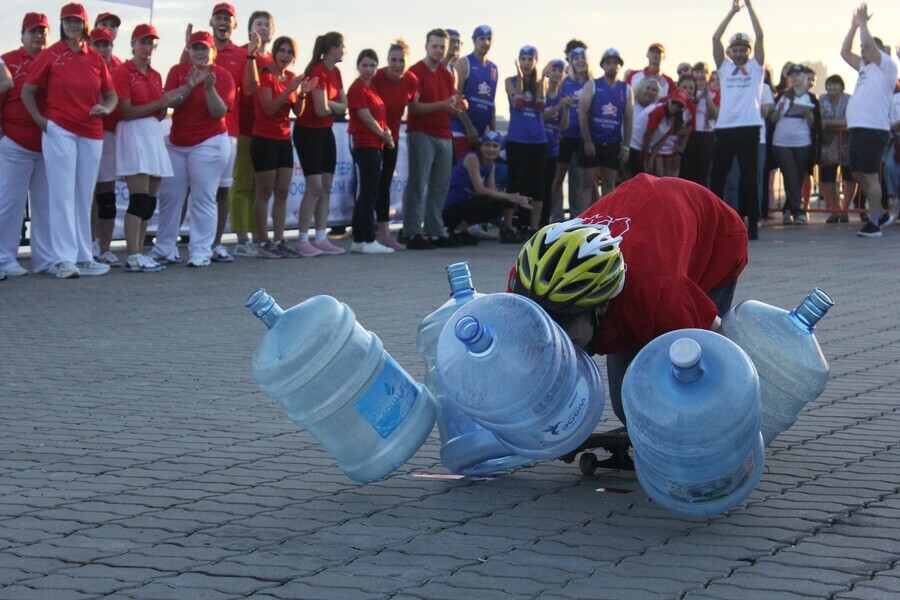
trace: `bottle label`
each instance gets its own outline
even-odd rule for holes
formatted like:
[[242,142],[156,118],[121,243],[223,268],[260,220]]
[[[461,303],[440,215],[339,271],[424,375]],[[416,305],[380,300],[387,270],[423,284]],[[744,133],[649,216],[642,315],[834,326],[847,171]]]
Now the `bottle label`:
[[736,469],[726,476],[714,480],[703,482],[689,482],[668,480],[669,496],[674,499],[688,503],[701,503],[714,501],[728,496],[745,483],[755,471],[755,462],[752,452],[746,459],[740,463]]
[[353,406],[365,421],[369,423],[381,438],[386,438],[398,428],[415,403],[419,393],[418,387],[394,360],[390,355],[385,354],[385,361],[382,370],[372,385]]

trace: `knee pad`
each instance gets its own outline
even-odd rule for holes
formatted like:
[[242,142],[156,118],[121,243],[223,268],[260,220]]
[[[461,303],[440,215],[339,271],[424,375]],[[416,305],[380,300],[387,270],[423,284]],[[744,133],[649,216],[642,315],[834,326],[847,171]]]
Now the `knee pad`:
[[97,215],[100,220],[111,220],[115,219],[117,211],[116,208],[116,196],[115,192],[103,192],[96,194],[97,209]]
[[136,193],[130,195],[127,213],[137,217],[143,220],[147,220],[151,218],[156,206],[156,199],[148,194]]

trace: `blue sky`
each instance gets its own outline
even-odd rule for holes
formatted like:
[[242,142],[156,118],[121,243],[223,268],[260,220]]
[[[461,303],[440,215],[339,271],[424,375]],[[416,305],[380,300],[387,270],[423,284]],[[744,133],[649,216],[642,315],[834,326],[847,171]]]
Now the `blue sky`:
[[[604,48],[617,47],[626,62],[625,68],[643,68],[648,44],[661,41],[668,49],[663,71],[672,74],[679,62],[711,61],[711,35],[731,5],[727,0],[697,0],[688,4],[661,0],[636,0],[614,8],[588,8],[592,5],[610,7],[611,3],[563,3],[550,0],[455,0],[451,3],[389,0],[335,0],[326,4],[296,0],[234,0],[239,19],[234,41],[246,43],[246,19],[254,9],[263,8],[276,15],[276,34],[291,35],[298,43],[300,66],[308,61],[315,35],[333,30],[341,31],[347,39],[348,55],[341,67],[347,87],[355,76],[355,57],[361,49],[371,47],[383,58],[390,42],[400,35],[410,43],[412,63],[424,56],[424,34],[433,27],[453,27],[463,34],[465,54],[471,51],[470,33],[477,25],[488,24],[494,28],[494,46],[490,54],[504,78],[512,74],[518,48],[527,43],[539,48],[541,64],[561,54],[567,40],[575,36],[588,42],[589,57],[594,69]],[[832,0],[799,0],[792,2],[756,2],[765,34],[767,61],[777,73],[784,61],[817,61],[826,64],[830,72],[841,73],[852,91],[856,76],[839,57],[840,44],[849,27],[854,4]],[[181,0],[155,0],[153,20],[162,38],[153,65],[164,74],[177,59],[183,44],[185,24],[193,21],[195,28],[207,28],[213,1]],[[0,48],[4,52],[18,47],[21,18],[27,10],[47,13],[53,28],[52,39],[58,39],[57,18],[62,2],[39,0],[2,0],[8,25],[0,34]],[[98,0],[84,1],[91,21],[101,12],[113,12],[123,19],[121,36],[114,52],[124,59],[131,55],[127,42],[135,24],[149,20],[149,10]],[[900,1],[878,0],[870,3],[873,33],[894,46],[900,39]],[[736,16],[726,36],[737,31],[752,31],[745,10]]]

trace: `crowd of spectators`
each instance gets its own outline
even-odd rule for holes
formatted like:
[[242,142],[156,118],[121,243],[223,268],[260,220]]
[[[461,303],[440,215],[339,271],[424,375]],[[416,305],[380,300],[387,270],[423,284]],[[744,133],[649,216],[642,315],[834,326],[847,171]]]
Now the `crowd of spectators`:
[[[569,214],[573,216],[638,173],[687,179],[712,190],[744,217],[749,239],[758,239],[761,220],[768,218],[773,170],[780,170],[785,190],[781,225],[806,225],[814,173],[831,223],[847,222],[852,201],[865,221],[858,235],[878,238],[900,213],[900,102],[896,65],[882,42],[871,34],[866,4],[855,9],[840,55],[859,75],[852,97],[840,75],[828,76],[821,99],[812,92],[817,73],[805,65],[787,62],[776,85],[766,64],[763,28],[750,1],[734,0],[712,37],[712,61],[681,62],[672,77],[663,72],[667,48],[657,41],[647,46],[646,67],[624,71],[625,60],[614,47],[600,52],[596,77],[585,42],[573,38],[562,56],[541,62],[538,49],[529,43],[520,48],[513,73],[503,79],[489,57],[494,31],[485,24],[472,31],[472,53],[462,55],[462,35],[454,29],[431,29],[424,37],[424,56],[411,66],[409,44],[399,39],[389,46],[384,67],[373,48],[356,54],[356,75],[346,90],[340,66],[347,52],[343,34],[333,31],[317,36],[307,66],[296,71],[297,43],[288,36],[275,37],[275,17],[263,10],[254,11],[247,21],[248,43],[236,44],[237,12],[228,2],[213,6],[208,30],[187,29],[181,61],[162,76],[150,63],[160,39],[152,24],[138,24],[131,29],[129,58],[114,55],[121,21],[115,14],[101,13],[92,26],[83,5],[69,2],[60,10],[56,43],[46,14],[26,13],[21,24],[21,47],[0,56],[0,279],[29,272],[17,262],[26,202],[30,217],[31,270],[66,278],[104,274],[121,265],[126,272],[158,272],[183,261],[177,238],[186,218],[190,228],[186,265],[199,268],[244,257],[305,258],[346,253],[327,236],[330,195],[337,159],[334,122],[346,118],[357,184],[350,253],[379,254],[478,244],[479,225],[495,223],[501,243],[522,243],[544,224],[565,218],[563,186],[570,179]],[[390,230],[390,197],[404,113],[409,167],[399,239]],[[296,152],[305,180],[296,239],[286,237],[286,205]],[[111,250],[118,180],[128,185],[128,207],[123,221],[127,254],[123,261]],[[745,8],[753,31],[724,36],[734,17]],[[496,102],[508,102],[510,120],[505,136],[497,131]],[[148,221],[158,216],[154,245],[144,253]],[[230,250],[221,241],[229,221],[238,243]],[[168,135],[161,123],[171,118]]]

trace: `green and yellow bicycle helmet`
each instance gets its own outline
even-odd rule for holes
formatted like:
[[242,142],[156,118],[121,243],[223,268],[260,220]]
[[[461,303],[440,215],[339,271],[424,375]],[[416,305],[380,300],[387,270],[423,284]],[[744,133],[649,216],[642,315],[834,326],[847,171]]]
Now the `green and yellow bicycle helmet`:
[[534,300],[547,310],[566,313],[575,313],[601,305],[617,295],[624,286],[626,268],[620,248],[621,236],[613,237],[606,225],[586,225],[580,217],[564,222],[545,226],[532,236],[519,253],[513,291]]

